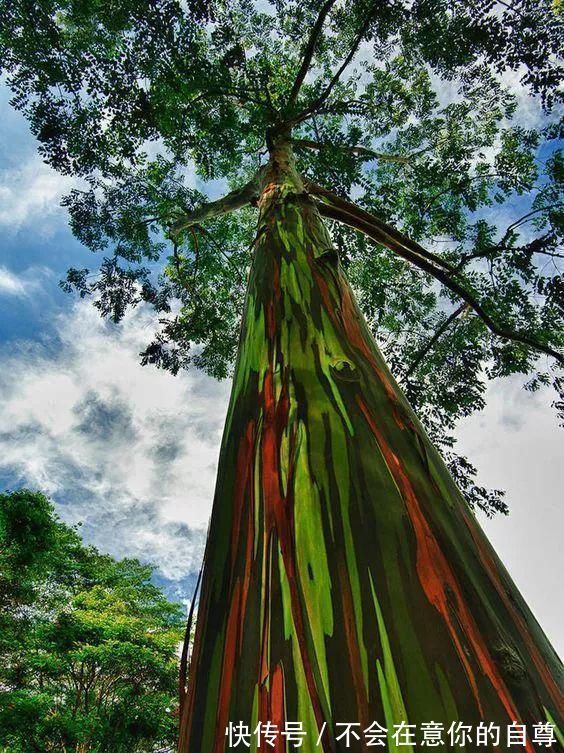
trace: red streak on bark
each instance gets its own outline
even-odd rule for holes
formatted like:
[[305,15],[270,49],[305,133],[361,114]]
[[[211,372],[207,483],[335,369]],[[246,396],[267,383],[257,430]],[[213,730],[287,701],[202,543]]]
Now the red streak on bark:
[[233,572],[239,542],[241,522],[244,507],[245,497],[245,491],[249,486],[248,482],[249,476],[252,476],[252,457],[254,430],[254,421],[249,421],[243,438],[239,445],[237,454],[235,487],[233,493],[233,520],[231,532],[231,544],[230,548],[231,558],[231,572]]
[[[271,687],[269,695],[269,719],[277,726],[279,733],[284,729],[285,717],[284,678],[282,666],[279,662],[274,670],[271,681]],[[284,753],[285,743],[283,736],[280,734],[276,737],[274,749],[268,745],[260,748],[259,750],[269,751],[272,753]]]
[[[288,497],[283,496],[279,465],[282,436],[288,425],[289,401],[286,387],[284,384],[277,402],[275,395],[272,370],[271,365],[265,375],[263,388],[264,420],[262,442],[262,458],[263,494],[267,532],[272,525],[277,533],[290,592],[291,610],[307,686],[313,711],[320,731],[325,721],[312,669],[307,645],[302,611],[297,583],[293,523],[293,502],[291,484],[288,484]],[[288,477],[290,479],[292,458],[289,463]],[[333,750],[333,743],[329,741],[329,750]]]
[[327,282],[312,263],[312,270],[322,299],[327,313],[338,331],[344,330],[343,339],[358,350],[371,367],[378,377],[391,404],[391,408],[396,422],[400,428],[405,428],[405,423],[401,414],[399,401],[394,387],[385,371],[378,361],[374,353],[368,345],[358,322],[358,314],[347,285],[337,284],[340,297],[340,309],[332,299]]
[[238,628],[241,603],[241,581],[237,579],[233,589],[226,629],[218,703],[216,718],[216,727],[213,753],[222,753],[225,743],[225,730],[229,721],[228,717],[229,713],[233,673],[235,665]]
[[269,674],[270,661],[269,654],[270,608],[271,604],[270,600],[271,576],[271,560],[273,548],[273,532],[265,535],[265,542],[263,558],[263,584],[264,588],[263,605],[263,618],[260,662],[259,671],[259,708],[258,717],[260,721],[268,721],[268,695],[266,684]]
[[[338,570],[344,622],[349,657],[358,713],[359,715],[358,721],[362,724],[363,729],[370,725],[367,695],[362,672],[361,661],[356,628],[350,583],[345,562],[340,558],[338,562]],[[367,748],[365,740],[362,744],[363,751]]]
[[[187,692],[181,712],[179,743],[180,746],[187,746],[187,741],[190,739],[191,727],[193,719],[193,709],[195,698],[195,681],[189,681]],[[192,668],[196,665],[199,655],[201,640],[203,631],[196,629],[194,644],[187,673],[187,677],[196,676],[196,673],[192,674]],[[209,599],[209,591],[205,589],[202,591],[201,602],[198,608],[200,615],[206,615]],[[202,624],[199,620],[197,624]],[[185,749],[181,747],[178,749]]]
[[[460,618],[459,622],[472,646],[479,665],[483,672],[490,680],[510,719],[519,721],[519,715],[513,704],[510,694],[492,659],[474,620],[466,605],[458,583],[423,514],[411,483],[398,458],[387,443],[382,433],[376,425],[361,397],[357,395],[357,401],[374,436],[406,504],[416,537],[417,545],[417,569],[420,581],[429,601],[436,607],[443,617],[464,667],[481,713],[483,713],[474,674],[454,625],[451,620],[445,585],[456,596],[456,602],[453,606],[459,613]],[[528,742],[527,750],[534,753],[533,747]]]
[[265,522],[267,530],[275,524],[276,517],[280,516],[280,512],[284,505],[284,500],[281,493],[281,484],[278,453],[279,443],[278,435],[283,432],[286,417],[281,415],[281,407],[283,410],[282,394],[280,405],[276,404],[272,366],[270,365],[265,375],[263,388],[264,420],[262,438],[262,465],[261,469],[265,511]]

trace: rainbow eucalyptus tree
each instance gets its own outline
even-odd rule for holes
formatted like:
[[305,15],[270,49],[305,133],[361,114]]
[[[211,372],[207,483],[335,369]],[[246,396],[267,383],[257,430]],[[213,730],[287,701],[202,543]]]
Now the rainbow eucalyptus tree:
[[[122,0],[3,0],[1,56],[15,107],[26,114],[47,163],[78,181],[65,200],[73,231],[83,244],[105,255],[97,270],[71,269],[64,287],[92,297],[101,314],[119,322],[128,306],[151,305],[157,314],[155,336],[141,360],[176,372],[190,363],[217,377],[234,376],[206,550],[194,644],[181,679],[180,752],[217,753],[227,748],[227,723],[302,721],[307,734],[301,750],[338,751],[336,723],[462,722],[531,723],[560,720],[562,665],[476,522],[475,511],[506,511],[501,492],[477,487],[472,463],[452,451],[455,420],[483,406],[488,380],[519,373],[530,391],[553,384],[562,409],[563,283],[560,260],[562,162],[554,146],[559,130],[550,112],[555,100],[559,30],[556,6],[547,0],[469,3],[461,0],[287,1]],[[536,123],[522,117],[538,108]]]

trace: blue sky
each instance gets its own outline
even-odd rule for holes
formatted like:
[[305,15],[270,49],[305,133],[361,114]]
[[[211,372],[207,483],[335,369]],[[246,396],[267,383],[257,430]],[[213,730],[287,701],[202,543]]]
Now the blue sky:
[[[174,376],[138,364],[138,354],[150,339],[153,323],[149,312],[139,309],[128,315],[119,327],[102,321],[90,304],[62,293],[58,285],[69,266],[92,266],[92,255],[72,237],[60,200],[73,181],[57,175],[42,163],[24,119],[9,108],[7,91],[0,87],[0,359],[0,485],[6,489],[24,485],[48,492],[64,520],[81,523],[84,538],[116,556],[132,555],[158,564],[160,580],[178,597],[189,597],[198,570],[213,493],[215,471],[229,388],[194,371]],[[564,648],[564,634],[557,595],[564,565],[559,537],[562,520],[560,490],[563,486],[560,435],[550,408],[551,394],[525,394],[518,379],[492,385],[485,411],[466,420],[458,429],[460,447],[480,469],[482,483],[507,489],[511,517],[481,522],[555,646]],[[537,117],[527,102],[527,118]]]

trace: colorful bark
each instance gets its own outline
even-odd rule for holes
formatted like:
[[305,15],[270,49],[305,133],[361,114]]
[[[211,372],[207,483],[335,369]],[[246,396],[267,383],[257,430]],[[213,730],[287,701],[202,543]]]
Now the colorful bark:
[[[374,719],[383,724],[462,721],[476,726],[481,720],[505,725],[514,721],[531,724],[551,718],[561,723],[561,663],[491,547],[386,366],[356,304],[322,220],[294,170],[289,147],[278,146],[263,177],[259,223],[230,406],[226,422],[209,533],[187,699],[182,712],[179,750],[183,753],[220,753],[227,749],[226,724],[241,721],[253,730],[259,721],[302,721],[308,733],[300,750],[306,753],[346,750],[341,743],[334,743],[336,722],[359,722],[366,728]],[[317,737],[325,723],[326,733],[316,748]],[[361,741],[347,750],[365,750]]]

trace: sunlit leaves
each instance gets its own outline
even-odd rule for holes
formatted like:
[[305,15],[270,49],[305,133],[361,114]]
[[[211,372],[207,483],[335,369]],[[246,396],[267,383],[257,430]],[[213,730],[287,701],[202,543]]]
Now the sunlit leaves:
[[[205,202],[207,188],[216,194],[246,184],[267,158],[267,139],[285,124],[294,138],[318,142],[319,149],[295,148],[298,169],[305,177],[347,197],[431,249],[454,267],[458,279],[495,319],[554,348],[562,347],[562,161],[554,147],[562,127],[550,120],[538,131],[515,120],[518,99],[503,83],[521,80],[549,111],[557,96],[560,23],[551,0],[516,0],[511,3],[432,0],[334,3],[312,50],[311,65],[295,97],[289,97],[322,2],[298,0],[207,2],[203,0],[128,0],[119,3],[88,0],[0,0],[0,60],[13,94],[13,105],[27,116],[47,163],[83,180],[64,200],[75,237],[102,257],[98,269],[71,270],[64,287],[91,297],[102,314],[119,322],[128,308],[144,302],[155,307],[155,333],[141,360],[176,371],[193,363],[219,378],[231,373],[257,215],[253,209],[187,229],[172,241],[168,230],[180,216]],[[550,365],[530,348],[494,336],[475,315],[465,311],[440,331],[461,302],[434,280],[346,228],[332,226],[333,238],[366,314],[394,370],[436,441],[448,447],[456,420],[481,407],[488,378],[518,373],[544,385]],[[495,500],[480,492],[474,503],[495,507]],[[458,459],[455,473],[471,475],[470,466]],[[358,51],[346,68],[341,65],[355,45]],[[372,158],[357,147],[376,152]]]
[[177,685],[177,648],[182,636],[182,608],[168,601],[151,580],[153,569],[134,560],[117,561],[83,544],[75,528],[69,528],[55,516],[52,505],[42,494],[21,490],[0,495],[0,628],[0,748],[16,753],[49,750],[109,750],[121,753],[149,749],[174,741],[176,724],[172,713]]

